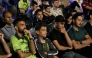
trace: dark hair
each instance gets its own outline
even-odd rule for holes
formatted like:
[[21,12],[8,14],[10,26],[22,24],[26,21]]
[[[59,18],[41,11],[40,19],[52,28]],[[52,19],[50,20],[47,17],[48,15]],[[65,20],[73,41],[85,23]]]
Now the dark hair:
[[5,14],[9,12],[9,13],[13,14],[9,11],[4,11],[2,15],[4,18],[5,16]]
[[73,15],[72,18],[73,19],[75,20],[79,17],[77,16],[82,16],[82,14],[78,13],[77,13]]
[[19,17],[13,21],[13,25],[16,26],[18,22],[22,21],[26,22],[25,21],[23,18]]
[[67,19],[71,16],[73,15],[70,13],[68,13],[65,17],[65,19]]
[[69,13],[76,12],[78,12],[76,10],[72,9],[71,10],[70,8]]
[[50,7],[50,5],[45,5],[44,8],[45,9],[48,7]]
[[53,3],[56,1],[59,1],[57,0],[52,0],[52,4]]
[[40,22],[36,24],[35,29],[36,30],[40,30],[42,26],[46,26],[47,28],[47,25],[45,23],[41,22]]
[[49,0],[42,0],[42,2],[47,1]]
[[38,5],[38,3],[34,1],[33,0],[31,6]]
[[38,12],[44,12],[40,9],[37,9],[35,13],[36,16]]

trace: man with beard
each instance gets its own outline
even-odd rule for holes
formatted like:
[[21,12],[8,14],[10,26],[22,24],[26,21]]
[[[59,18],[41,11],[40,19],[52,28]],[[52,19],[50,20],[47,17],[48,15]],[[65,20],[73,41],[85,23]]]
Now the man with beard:
[[36,53],[35,46],[33,40],[33,38],[29,30],[26,29],[26,27],[25,20],[22,18],[16,18],[18,19],[14,20],[13,24],[14,22],[14,25],[16,32],[15,36],[12,37],[11,42],[10,42],[13,54],[19,56],[16,58],[20,57],[18,58],[36,58],[36,56],[34,54]]
[[59,51],[58,56],[60,58],[87,58],[79,54],[72,51],[73,47],[72,46],[72,42],[69,36],[68,35],[68,34],[64,26],[65,26],[65,21],[66,21],[63,16],[60,15],[56,17],[55,20],[54,27],[52,31],[50,32],[48,37],[49,37],[52,42]]
[[73,47],[74,47],[74,51],[78,53],[87,57],[88,58],[92,58],[92,54],[91,56],[92,52],[91,48],[90,50],[90,45],[92,42],[92,41],[91,37],[90,37],[85,29],[81,27],[82,21],[83,19],[81,14],[77,13],[75,15],[74,14],[72,18],[73,20],[73,24],[69,31],[68,32],[69,35],[72,41]]

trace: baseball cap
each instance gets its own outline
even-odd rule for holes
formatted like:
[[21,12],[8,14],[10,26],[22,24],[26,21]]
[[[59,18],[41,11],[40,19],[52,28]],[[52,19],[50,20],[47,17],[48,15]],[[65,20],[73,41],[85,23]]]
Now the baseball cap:
[[55,21],[56,22],[66,22],[65,18],[61,15],[57,15],[59,16],[56,16]]

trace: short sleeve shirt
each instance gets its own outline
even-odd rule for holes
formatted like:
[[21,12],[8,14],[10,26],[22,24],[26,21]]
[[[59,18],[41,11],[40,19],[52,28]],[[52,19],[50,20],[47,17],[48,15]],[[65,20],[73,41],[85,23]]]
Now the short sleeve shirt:
[[[16,51],[21,50],[23,52],[29,52],[29,37],[27,36],[26,35],[23,39],[16,36],[16,35],[14,36],[13,36],[10,43],[12,47],[14,52],[18,52]],[[30,57],[35,58],[37,58],[33,55],[31,55],[25,58],[32,58]]]
[[53,29],[49,34],[49,36],[47,37],[49,37],[51,41],[57,40],[59,44],[64,46],[68,46],[66,41],[65,36],[63,33],[61,33],[55,29]]
[[50,12],[54,17],[55,15],[55,17],[59,15],[63,15],[62,9],[58,8],[56,9],[58,10],[54,10],[53,8],[51,8]]
[[70,39],[73,40],[80,41],[85,40],[85,36],[88,34],[86,30],[83,28],[81,26],[77,32],[72,26],[68,32]]

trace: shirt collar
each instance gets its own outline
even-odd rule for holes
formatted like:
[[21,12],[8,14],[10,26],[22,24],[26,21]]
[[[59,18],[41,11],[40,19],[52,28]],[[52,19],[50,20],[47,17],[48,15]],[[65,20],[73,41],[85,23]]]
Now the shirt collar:
[[[9,27],[8,27],[7,23],[5,26],[7,28],[11,28]],[[13,23],[12,25],[11,23],[11,27],[14,27]]]
[[[72,29],[75,33],[77,30],[74,29],[72,25]],[[78,31],[82,28],[80,26],[78,29]]]

